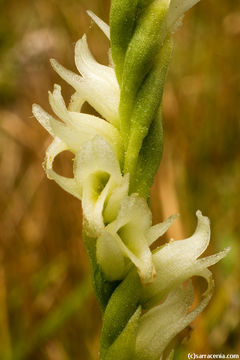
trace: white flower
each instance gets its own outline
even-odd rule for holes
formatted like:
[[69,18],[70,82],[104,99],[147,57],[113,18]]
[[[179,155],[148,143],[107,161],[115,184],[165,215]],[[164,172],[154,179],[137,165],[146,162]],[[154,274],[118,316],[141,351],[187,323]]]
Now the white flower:
[[[82,200],[85,232],[90,236],[98,238],[104,229],[105,221],[111,221],[116,217],[122,198],[128,194],[128,176],[122,177],[120,166],[123,155],[122,143],[119,131],[119,120],[118,109],[120,93],[114,70],[111,66],[104,66],[96,62],[90,52],[84,35],[82,39],[77,42],[75,48],[75,64],[82,77],[64,68],[55,60],[51,60],[52,66],[59,75],[74,87],[75,91],[67,108],[61,93],[60,85],[55,85],[53,92],[49,92],[49,103],[58,120],[46,112],[39,105],[33,104],[33,113],[42,126],[47,130],[54,139],[46,151],[44,167],[48,177],[55,180],[63,189]],[[69,150],[75,155],[74,164],[74,178],[69,178],[62,176],[53,170],[53,163],[56,156],[64,150]],[[87,114],[81,112],[83,102],[88,102],[103,118]],[[94,19],[107,36],[109,36],[109,27],[92,13],[88,14]],[[103,209],[105,213],[105,219],[103,215]]]
[[143,283],[150,283],[154,280],[155,274],[155,270],[152,258],[152,254],[149,247],[157,238],[165,233],[174,220],[176,216],[172,216],[162,223],[152,226],[152,217],[151,212],[145,200],[141,198],[136,194],[131,195],[123,198],[117,218],[107,226],[102,234],[97,241],[97,259],[107,279],[112,281],[124,278],[130,266],[129,260],[136,266],[140,277]]
[[230,249],[228,248],[214,255],[198,259],[199,256],[205,251],[209,244],[210,238],[210,225],[209,220],[206,216],[202,216],[201,212],[197,210],[198,223],[194,234],[190,237],[184,240],[172,241],[165,245],[154,251],[153,256],[153,261],[157,274],[154,282],[144,289],[142,298],[144,305],[148,308],[158,303],[174,288],[194,275],[204,277],[208,283],[208,290],[211,288],[212,274],[207,268],[212,265],[213,265],[226,256],[226,255]]
[[[211,298],[213,290],[213,285],[212,274],[208,267],[213,265],[226,256],[230,248],[228,248],[214,255],[198,259],[199,256],[205,251],[209,244],[210,238],[210,230],[209,219],[197,211],[198,224],[194,234],[185,240],[173,241],[165,245],[154,251],[153,256],[153,261],[156,271],[156,277],[153,283],[143,287],[141,303],[146,311],[140,320],[137,336],[136,347],[137,360],[159,360],[166,347],[175,336],[195,319],[198,315],[207,305]],[[182,284],[193,276],[199,276],[205,278],[208,285],[206,290],[200,303],[196,308],[189,312],[189,310],[193,303],[193,289],[190,282],[185,291]]]
[[170,292],[166,300],[161,304],[153,308],[147,312],[141,317],[137,333],[136,346],[136,359],[141,360],[157,360],[161,359],[162,354],[166,347],[174,337],[194,320],[203,310],[209,302],[211,298],[211,294],[203,298],[199,305],[191,311],[189,313],[189,310],[193,303],[194,298],[193,288],[190,281],[185,291],[182,285],[178,286],[174,290]]
[[84,221],[84,229],[87,233],[89,237],[99,237],[104,230],[105,224],[115,218],[116,218],[122,200],[128,193],[129,180],[127,176],[123,177],[120,169],[119,162],[112,148],[103,138],[96,136],[95,138],[85,143],[76,154],[74,165],[74,178],[81,192]]
[[[47,113],[38,105],[33,104],[33,113],[37,119],[54,138],[57,145],[53,144],[50,148],[51,152],[47,152],[47,172],[51,167],[54,157],[60,152],[67,149],[76,153],[83,144],[97,135],[101,136],[110,143],[113,147],[120,161],[122,154],[121,139],[117,128],[119,120],[118,114],[119,94],[119,89],[114,71],[111,67],[104,66],[96,62],[92,56],[88,48],[85,35],[82,39],[77,42],[75,49],[75,59],[76,65],[82,76],[75,74],[64,68],[54,60],[50,61],[59,75],[75,88],[76,92],[72,96],[68,109],[67,109],[61,94],[61,86],[55,85],[53,93],[49,92],[49,101],[53,111],[62,121],[57,120]],[[105,120],[92,115],[81,113],[82,106],[86,101],[91,105],[102,115]],[[50,174],[53,178],[54,173]]]

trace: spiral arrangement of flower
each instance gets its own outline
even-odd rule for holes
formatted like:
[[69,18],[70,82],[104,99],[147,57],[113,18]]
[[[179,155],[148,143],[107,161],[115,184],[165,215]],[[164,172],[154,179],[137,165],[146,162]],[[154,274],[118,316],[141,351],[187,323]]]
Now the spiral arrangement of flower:
[[[178,215],[173,215],[161,223],[152,226],[152,215],[148,203],[151,185],[161,159],[163,140],[162,132],[161,105],[164,84],[173,48],[172,34],[179,27],[184,13],[199,0],[111,0],[110,27],[90,11],[88,13],[111,41],[110,66],[103,66],[96,61],[89,50],[85,34],[75,45],[75,64],[80,75],[67,70],[55,60],[50,60],[54,70],[75,89],[67,107],[61,93],[61,87],[55,84],[53,92],[49,92],[49,102],[56,118],[46,112],[39,105],[33,105],[33,114],[54,139],[47,150],[44,165],[47,176],[57,182],[62,188],[82,201],[83,215],[83,238],[90,258],[95,292],[103,311],[103,324],[100,351],[100,360],[158,360],[162,358],[164,351],[174,337],[195,319],[208,303],[212,295],[213,285],[212,273],[208,268],[224,257],[229,249],[208,257],[198,258],[208,246],[210,239],[209,219],[197,210],[197,226],[193,235],[187,239],[170,242],[158,248],[151,245],[166,232]],[[67,149],[74,153],[73,178],[66,178],[53,170],[53,163],[56,156]],[[198,305],[192,310],[194,291],[191,281],[184,285],[193,275],[203,277],[207,282],[207,289]],[[101,118],[82,112],[82,106],[86,101],[100,114]],[[167,359],[172,358],[174,352],[168,350]]]

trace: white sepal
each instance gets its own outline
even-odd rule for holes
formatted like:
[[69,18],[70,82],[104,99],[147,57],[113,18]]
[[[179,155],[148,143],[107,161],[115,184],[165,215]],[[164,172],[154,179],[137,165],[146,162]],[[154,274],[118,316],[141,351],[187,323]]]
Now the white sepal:
[[98,26],[103,32],[110,41],[110,29],[109,25],[108,25],[101,19],[92,12],[93,11],[87,10],[87,13],[91,18]]
[[100,64],[95,60],[90,51],[87,44],[86,35],[85,35],[79,40],[78,40],[75,46],[75,63],[78,70],[81,75],[85,78],[89,78],[100,79],[105,82],[110,84],[114,87],[118,87],[115,81],[115,74],[113,69],[107,66]]
[[55,135],[52,129],[51,122],[50,124],[51,115],[50,115],[41,108],[42,107],[36,104],[33,104],[32,109],[33,114],[40,124],[47,130],[50,135],[54,137]]
[[147,231],[146,235],[148,239],[148,244],[149,246],[153,244],[157,239],[165,233],[166,233],[169,228],[178,216],[178,214],[174,215],[173,215],[168,218],[163,222],[150,227],[151,228]]
[[177,23],[182,21],[182,18],[185,13],[186,12],[197,3],[201,0],[171,0],[167,15],[167,25],[170,30],[174,32],[178,26],[176,26]]
[[136,354],[138,360],[159,360],[166,347],[175,336],[182,330],[192,322],[207,305],[211,298],[211,293],[202,300],[199,305],[194,308],[191,312],[188,312],[193,303],[194,298],[193,295],[193,288],[190,281],[185,291],[182,285],[179,286],[172,291],[164,302],[148,311],[141,317],[136,340]]
[[74,112],[81,112],[82,107],[85,101],[85,99],[82,95],[81,93],[75,92],[74,92],[70,99],[69,105],[68,106],[68,110]]
[[[110,122],[117,127],[119,126],[119,117],[118,110],[120,95],[120,91],[115,74],[114,70],[110,67],[105,66],[98,63],[96,61],[91,54],[88,48],[85,36],[76,43],[75,52],[75,58],[76,66],[83,76],[78,75],[66,69],[55,60],[51,59],[51,63],[55,71],[76,90],[80,97],[80,105],[82,105],[83,100],[88,102],[93,108],[103,116],[103,118]],[[76,95],[73,103],[77,103]]]
[[47,150],[46,153],[44,165],[44,168],[48,177],[48,178],[53,180],[61,187],[66,191],[81,200],[81,187],[77,183],[74,178],[68,178],[58,174],[52,169],[53,163],[56,156],[63,151],[68,150],[69,150],[68,146],[64,143],[60,139],[56,137],[50,145]]
[[104,231],[101,236],[97,239],[96,248],[96,252],[97,260],[101,268],[104,273],[107,280],[110,281],[120,280],[124,278],[128,269],[127,262],[127,258],[123,254],[121,248],[118,243],[115,239],[113,235],[106,231]]
[[153,260],[157,274],[155,281],[143,290],[143,302],[145,303],[145,307],[148,308],[160,302],[166,294],[185,280],[195,275],[204,276],[210,285],[211,280],[208,272],[205,271],[208,267],[216,263],[226,255],[229,250],[228,248],[219,253],[209,257],[197,259],[205,250],[209,244],[210,236],[210,230],[209,219],[202,215],[200,211],[197,211],[198,224],[195,233],[191,237],[184,240],[173,241],[163,246],[153,253]]
[[[61,94],[61,87],[55,84],[53,93],[49,92],[49,102],[53,110],[58,117],[70,128],[74,130],[75,135],[76,136],[72,135],[73,146],[75,151],[76,152],[83,143],[89,140],[97,135],[99,135],[108,140],[114,148],[118,156],[121,157],[121,151],[122,153],[120,137],[118,130],[115,127],[104,120],[98,117],[88,114],[70,111],[67,109],[63,98]],[[49,122],[53,129],[54,127],[59,137],[59,128],[63,128],[60,122],[56,124],[56,120],[50,118]],[[65,134],[61,135],[65,137]]]

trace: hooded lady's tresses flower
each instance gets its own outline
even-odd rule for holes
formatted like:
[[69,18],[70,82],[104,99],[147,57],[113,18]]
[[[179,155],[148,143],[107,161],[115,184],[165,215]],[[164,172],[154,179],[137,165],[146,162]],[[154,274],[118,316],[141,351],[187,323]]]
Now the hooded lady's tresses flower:
[[81,189],[81,196],[83,212],[83,223],[85,232],[91,237],[99,237],[104,230],[106,223],[117,217],[122,199],[127,196],[128,192],[129,179],[127,175],[122,176],[118,160],[112,147],[104,139],[97,135],[95,138],[85,143],[76,154],[74,162],[74,179],[79,189]]
[[[143,287],[141,302],[144,308],[148,310],[140,319],[136,343],[136,352],[138,360],[159,360],[163,351],[173,338],[182,330],[192,322],[207,305],[211,298],[213,290],[213,285],[212,274],[208,267],[215,264],[228,254],[229,248],[227,248],[221,252],[204,258],[198,258],[208,247],[210,239],[210,230],[209,219],[197,211],[198,224],[194,234],[185,240],[173,241],[156,250],[153,255],[153,262],[156,272],[156,277],[153,283]],[[196,308],[189,312],[189,310],[193,303],[193,289],[190,282],[185,290],[182,284],[193,276],[199,276],[204,278],[207,282],[207,290],[204,292],[202,300]],[[164,302],[160,304],[166,296],[167,297]]]
[[[138,360],[161,360],[166,349],[176,335],[191,323],[204,309],[212,298],[213,286],[212,274],[208,267],[213,265],[224,257],[229,250],[228,248],[221,252],[214,255],[199,259],[198,257],[206,250],[210,239],[210,230],[209,219],[197,211],[198,224],[195,233],[191,237],[184,240],[172,241],[153,252],[153,263],[155,274],[155,280],[149,284],[137,285],[135,289],[138,300],[134,299],[135,306],[140,304],[143,311],[138,317],[136,328],[135,354],[132,358]],[[136,279],[133,275],[135,271],[130,271],[125,275],[123,260],[121,265],[121,242],[130,239],[133,243],[128,242],[128,247],[136,249],[138,241],[131,240],[131,233],[133,224],[133,239],[137,239],[144,234],[149,240],[149,246],[160,235],[166,231],[176,216],[171,217],[161,224],[149,228],[151,218],[147,218],[147,210],[144,204],[140,204],[136,195],[131,195],[132,199],[125,198],[125,209],[128,209],[129,219],[124,214],[124,208],[120,210],[117,220],[108,226],[97,242],[97,249],[98,261],[102,263],[103,271],[111,275],[122,267],[125,278],[121,284],[122,288],[126,290],[126,283],[130,287],[136,285]],[[203,293],[198,305],[193,309],[194,291],[190,279],[194,276],[203,277],[207,282],[207,290]],[[118,314],[115,307],[118,302],[116,294],[124,297],[126,293],[121,294],[121,289],[112,295],[109,306],[106,310],[106,318],[114,314],[117,318]],[[103,342],[108,341],[108,333],[111,337],[111,329],[104,323],[104,332]],[[125,339],[130,325],[134,317],[135,312],[124,329]],[[138,269],[139,274],[145,271],[150,273],[151,267],[147,268],[146,266]],[[121,237],[121,224],[125,233],[127,238]],[[138,227],[131,222],[135,215],[135,221],[138,221]],[[111,346],[113,348],[121,336],[117,339]],[[173,351],[166,359],[172,359]],[[143,219],[147,219],[145,224],[142,224]],[[131,226],[124,229],[124,224]],[[132,203],[132,215],[131,207],[128,203]],[[147,254],[143,246],[143,253]],[[137,262],[141,262],[140,256]],[[124,304],[121,299],[120,304]],[[136,209],[133,208],[136,203]]]
[[[121,140],[118,128],[119,124],[118,107],[120,93],[114,70],[111,66],[104,66],[96,62],[88,48],[85,34],[82,39],[77,42],[75,48],[75,64],[82,77],[64,68],[55,60],[51,60],[52,66],[61,77],[74,87],[75,91],[67,108],[61,93],[60,85],[55,85],[53,92],[49,92],[49,102],[53,111],[60,121],[46,112],[38,105],[33,104],[33,113],[42,126],[47,130],[54,139],[47,150],[44,167],[48,177],[55,180],[63,189],[82,200],[85,230],[89,236],[96,237],[100,235],[104,228],[104,222],[102,211],[106,206],[106,213],[116,216],[122,197],[128,193],[128,176],[122,177],[120,166],[123,154]],[[74,167],[74,178],[68,178],[56,173],[52,168],[55,157],[66,149],[75,154]],[[87,114],[81,112],[82,105],[86,102],[90,103],[103,118]],[[98,24],[107,36],[109,31],[108,26],[89,11],[89,14]]]
[[[88,48],[85,35],[83,38],[76,43],[75,50],[75,62],[78,69],[82,76],[76,74],[64,68],[55,60],[51,60],[52,65],[56,72],[71,85],[75,88],[76,92],[72,96],[67,109],[61,94],[61,86],[55,85],[53,93],[49,92],[49,101],[53,111],[62,121],[57,120],[47,113],[39,105],[33,105],[33,113],[37,119],[56,140],[57,144],[53,143],[50,148],[55,157],[61,151],[59,144],[61,141],[61,145],[75,154],[85,142],[99,135],[109,142],[114,149],[119,160],[121,159],[121,145],[120,136],[117,128],[119,119],[118,118],[119,90],[114,71],[110,66],[104,66],[98,63],[92,56]],[[102,115],[103,119],[89,114],[81,113],[82,106],[86,101],[92,106]],[[54,147],[58,152],[54,153]],[[48,164],[51,165],[51,160]],[[49,160],[47,155],[47,161]]]
[[[124,279],[123,285],[136,270],[129,271],[134,264],[143,284],[134,278],[134,284],[138,285],[125,295],[125,287],[120,285],[108,300],[110,304],[105,310],[105,326],[114,323],[113,328],[115,332],[115,317],[107,317],[112,313],[117,314],[120,306],[120,336],[117,330],[117,339],[110,347],[115,354],[120,344],[134,332],[131,351],[136,349],[136,360],[158,360],[162,358],[163,351],[177,333],[190,324],[205,307],[211,298],[213,285],[212,275],[208,268],[226,255],[228,249],[212,256],[198,259],[208,246],[210,238],[209,220],[197,211],[198,225],[193,236],[184,240],[171,242],[151,252],[150,245],[167,230],[176,216],[172,216],[162,223],[152,226],[151,213],[146,201],[137,194],[128,195],[129,189],[129,174],[122,176],[122,169],[124,173],[131,172],[123,164],[128,155],[133,159],[131,169],[137,169],[137,157],[141,150],[142,144],[154,119],[162,97],[162,90],[172,46],[169,41],[170,33],[175,31],[184,13],[199,0],[150,0],[132,4],[143,17],[138,19],[135,34],[130,45],[121,42],[121,31],[113,31],[112,45],[116,44],[114,62],[121,88],[120,121],[119,110],[120,91],[114,69],[110,66],[104,66],[97,63],[89,51],[85,36],[77,42],[75,49],[75,63],[82,76],[72,73],[53,60],[51,62],[54,70],[76,90],[67,108],[62,97],[60,85],[55,85],[53,93],[49,93],[49,101],[53,111],[60,120],[55,119],[37,105],[33,105],[33,112],[38,120],[54,138],[46,153],[45,168],[48,177],[53,179],[65,190],[82,200],[84,221],[84,229],[87,235],[96,239],[96,255],[97,261],[107,280],[111,281]],[[64,150],[70,150],[74,155],[73,178],[67,178],[58,174],[52,169],[54,158]],[[189,312],[193,299],[193,290],[190,282],[185,290],[182,283],[193,276],[201,276],[207,280],[208,286],[199,305]],[[141,153],[143,163],[152,157],[155,149],[160,154],[158,149],[159,141],[151,134],[150,138],[151,154]],[[140,318],[140,305],[137,311],[137,318],[132,316],[123,332],[121,328],[129,317],[132,304],[135,312],[136,301],[142,305],[144,312]],[[81,113],[83,102],[88,102],[103,118]],[[155,91],[152,87],[152,81],[146,82],[144,88],[143,79],[154,64]],[[89,14],[109,38],[109,27],[93,14]],[[115,16],[120,15],[120,22],[114,23],[125,27],[126,11],[122,17],[118,7]],[[123,141],[129,138],[134,146],[129,148],[123,153]],[[100,275],[100,282],[96,288],[98,292],[105,291]],[[122,56],[118,56],[119,44],[125,46]],[[146,12],[139,12],[138,4],[146,6]],[[136,172],[132,170],[130,178],[138,182],[139,178],[134,179]],[[153,127],[156,138],[162,132]],[[128,299],[128,294],[132,294],[134,289],[134,299]],[[144,166],[144,171],[140,171],[142,178],[147,172]],[[132,21],[136,26],[136,17],[132,16]],[[112,335],[112,331],[106,331],[107,337]],[[94,280],[98,282],[98,272]],[[157,95],[157,101],[151,102]],[[150,162],[150,169],[155,163]],[[119,0],[118,5],[123,6]]]
[[[172,218],[161,224],[152,227],[151,213],[145,200],[134,194],[128,197],[129,179],[128,173],[122,177],[120,165],[122,158],[122,146],[119,131],[119,118],[118,114],[119,96],[119,89],[113,69],[97,63],[90,53],[85,36],[75,44],[75,60],[77,68],[82,77],[64,68],[54,60],[51,61],[53,67],[59,75],[76,89],[67,108],[61,93],[61,86],[55,85],[53,93],[49,92],[49,102],[53,111],[61,121],[57,120],[37,105],[33,105],[33,113],[37,119],[54,138],[53,142],[46,151],[45,170],[49,178],[54,180],[65,190],[82,200],[84,229],[88,236],[97,238],[97,259],[108,280],[122,279],[132,263],[136,266],[143,282],[152,282],[155,272],[151,252],[149,248],[150,244],[166,230],[173,220]],[[56,173],[52,168],[55,157],[64,150],[69,150],[75,154],[73,168],[74,178],[68,178]],[[102,115],[104,119],[95,116],[82,113],[81,108],[85,100]],[[108,37],[109,33],[109,27],[93,14],[89,13]]]
[[210,225],[208,217],[202,215],[199,209],[196,214],[198,219],[196,230],[192,236],[183,240],[173,241],[155,250],[153,254],[153,261],[156,271],[156,277],[154,282],[144,289],[142,297],[142,301],[145,307],[148,308],[153,306],[160,302],[170,291],[183,282],[193,276],[199,276],[205,278],[208,283],[208,289],[205,293],[209,292],[212,287],[212,275],[208,268],[209,266],[213,265],[226,256],[226,255],[230,249],[228,248],[214,255],[198,259],[199,257],[208,247],[210,239]]
[[155,276],[155,270],[152,258],[152,254],[149,247],[155,240],[166,232],[176,217],[172,216],[162,223],[152,226],[152,215],[146,201],[135,194],[123,198],[117,218],[107,226],[102,234],[97,241],[97,259],[107,279],[111,281],[123,279],[129,269],[130,264],[129,260],[135,265],[138,270],[139,275],[143,283],[151,283]]
[[193,304],[194,296],[193,286],[190,281],[187,287],[185,290],[183,285],[178,286],[168,294],[167,299],[161,304],[152,308],[152,309],[148,311],[140,318],[136,341],[136,360],[161,360],[163,352],[174,337],[187,326],[202,312],[209,302],[212,294],[210,293],[202,299],[198,306],[189,312],[189,310]]

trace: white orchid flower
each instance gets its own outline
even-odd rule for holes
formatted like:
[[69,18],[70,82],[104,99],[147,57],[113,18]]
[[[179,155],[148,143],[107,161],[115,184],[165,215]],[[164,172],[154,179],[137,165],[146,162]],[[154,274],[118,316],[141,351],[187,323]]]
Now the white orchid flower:
[[166,300],[161,304],[148,311],[141,317],[137,333],[136,346],[136,359],[141,360],[157,360],[161,359],[162,354],[166,347],[175,336],[187,326],[202,312],[209,302],[212,294],[210,293],[205,297],[202,300],[194,309],[189,312],[190,307],[193,306],[194,294],[192,285],[190,281],[185,291],[182,285],[178,286],[170,292]]
[[[118,111],[120,92],[114,71],[111,66],[104,66],[96,62],[89,50],[85,34],[82,39],[77,42],[75,48],[75,60],[76,66],[81,76],[71,72],[60,65],[57,61],[52,59],[51,63],[56,72],[71,85],[74,87],[75,91],[67,108],[61,93],[60,85],[55,85],[53,92],[49,92],[49,103],[58,120],[46,112],[39,105],[33,104],[33,113],[42,126],[47,130],[54,139],[46,151],[46,157],[44,167],[49,178],[55,180],[63,189],[82,200],[84,223],[84,228],[88,236],[99,237],[104,229],[105,223],[112,221],[116,218],[122,198],[128,194],[129,179],[127,175],[123,177],[121,173],[120,164],[123,156],[121,140],[119,132],[119,118]],[[69,178],[62,176],[53,170],[53,163],[56,156],[64,150],[69,150],[75,155],[74,166],[74,178]],[[109,26],[91,12],[88,12],[91,17],[109,38]],[[103,118],[87,114],[81,112],[83,102],[88,102]]]
[[199,256],[205,251],[209,244],[210,238],[210,226],[209,219],[205,216],[203,216],[199,210],[197,213],[198,223],[194,234],[190,237],[186,239],[177,241],[172,241],[156,250],[153,254],[153,261],[156,271],[156,277],[153,283],[144,288],[142,299],[146,309],[157,304],[174,288],[186,280],[193,276],[200,276],[206,279],[208,283],[208,289],[205,293],[209,292],[212,287],[212,274],[207,268],[212,265],[213,265],[226,256],[226,255],[230,249],[228,248],[214,255],[198,259]]
[[[118,109],[120,93],[114,70],[111,66],[103,66],[94,59],[88,47],[85,34],[82,39],[77,42],[75,48],[75,60],[76,66],[81,76],[71,72],[63,67],[55,60],[51,60],[52,66],[61,77],[74,87],[75,91],[67,108],[61,93],[60,85],[55,85],[53,92],[49,92],[49,103],[58,120],[46,112],[39,105],[33,104],[33,114],[40,123],[50,134],[54,139],[46,151],[46,157],[44,167],[49,178],[55,180],[62,188],[83,201],[83,209],[86,228],[89,235],[94,236],[99,236],[104,227],[104,221],[102,217],[102,210],[106,206],[106,218],[111,219],[118,209],[121,198],[128,192],[128,178],[122,178],[119,165],[122,159],[122,146],[119,131],[119,120]],[[53,170],[53,163],[56,156],[67,149],[76,155],[74,174],[74,178],[68,178],[60,175]],[[109,26],[91,12],[88,13],[109,38]],[[87,101],[103,118],[87,114],[81,112],[82,106]],[[96,190],[100,183],[109,178],[103,191]],[[105,162],[101,154],[106,156]],[[114,186],[119,190],[113,191]],[[92,146],[88,143],[93,140]],[[113,196],[110,201],[110,192]],[[94,164],[91,169],[90,163]],[[95,200],[93,195],[95,190]]]
[[[92,115],[67,110],[65,103],[61,94],[61,88],[59,85],[55,85],[53,93],[49,92],[49,101],[52,108],[55,113],[62,121],[59,121],[46,112],[39,106],[35,104],[33,106],[33,113],[37,119],[54,138],[57,142],[57,153],[56,150],[55,143],[52,144],[47,153],[46,162],[47,166],[47,170],[51,170],[52,161],[54,160],[53,155],[55,156],[60,152],[67,149],[71,151],[75,154],[84,143],[98,135],[102,136],[105,139],[112,145],[119,159],[121,158],[121,144],[118,130],[113,125],[102,119]],[[65,149],[60,150],[59,143],[61,142],[61,143],[65,144],[61,146]]]
[[[74,180],[63,177],[53,171],[52,166],[54,159],[59,153],[65,150],[71,150],[75,155],[83,144],[98,135],[107,141],[113,148],[120,162],[122,155],[122,148],[120,136],[118,129],[119,125],[119,118],[118,111],[120,92],[114,70],[111,66],[105,66],[98,63],[92,55],[88,47],[85,34],[76,44],[75,49],[75,60],[76,66],[81,76],[70,71],[61,66],[56,60],[52,59],[51,63],[55,71],[75,89],[75,93],[72,95],[68,109],[66,106],[63,98],[61,94],[61,88],[58,84],[54,86],[54,91],[49,93],[49,101],[52,109],[55,114],[61,121],[57,120],[52,116],[46,112],[38,105],[33,104],[33,114],[40,123],[50,134],[54,139],[46,153],[45,168],[48,176],[53,179],[68,192],[80,198],[79,191]],[[109,26],[90,11],[89,14],[92,18],[109,38]],[[81,112],[82,106],[87,101],[103,118],[87,114]]]
[[100,236],[104,229],[107,222],[112,219],[116,218],[122,200],[128,193],[128,189],[129,181],[128,176],[123,177],[121,173],[119,162],[112,147],[104,139],[97,135],[95,138],[85,143],[80,149],[76,155],[74,163],[74,178],[79,188],[81,188],[81,194],[84,222],[84,229],[89,236],[94,238]]
[[162,223],[152,226],[152,217],[151,212],[145,200],[141,198],[136,193],[123,198],[117,218],[107,226],[102,234],[97,241],[97,259],[107,279],[111,281],[123,279],[129,269],[130,264],[133,263],[136,267],[143,283],[148,283],[153,281],[155,276],[155,270],[152,258],[152,254],[149,247],[157,238],[165,233],[176,217],[172,216]]
[[77,94],[74,94],[70,103],[70,110],[80,110],[82,103],[86,101],[105,119],[117,127],[119,126],[118,106],[119,104],[120,92],[114,70],[112,67],[99,64],[93,57],[87,45],[86,37],[85,35],[76,43],[75,50],[75,62],[78,70],[82,76],[76,74],[66,69],[55,60],[52,58],[51,63],[55,71],[67,82],[74,88]]

